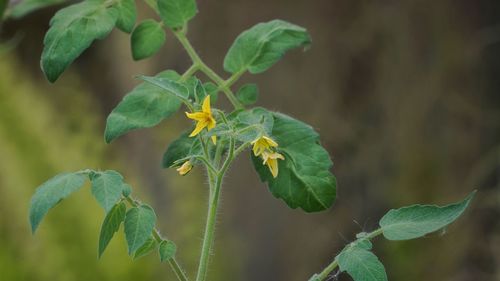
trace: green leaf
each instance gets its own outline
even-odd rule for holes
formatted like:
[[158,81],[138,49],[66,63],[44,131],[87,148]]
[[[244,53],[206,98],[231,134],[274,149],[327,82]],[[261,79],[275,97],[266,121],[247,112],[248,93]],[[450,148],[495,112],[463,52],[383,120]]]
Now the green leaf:
[[142,76],[143,75],[136,77],[142,80],[163,90],[180,99],[181,100],[185,100],[189,98],[189,91],[187,87],[182,84],[177,82],[178,79],[173,79],[166,77],[156,77]]
[[307,212],[313,212],[325,210],[333,204],[336,196],[336,178],[329,172],[333,164],[327,152],[319,143],[319,135],[308,125],[283,114],[277,113],[273,113],[274,117],[274,123],[271,137],[278,143],[278,152],[284,155],[285,160],[278,160],[279,172],[277,178],[273,178],[267,167],[263,164],[262,159],[252,155],[254,166],[258,173],[262,181],[267,182],[271,192],[275,197],[283,199],[287,203],[289,207],[294,208],[300,207]]
[[203,151],[199,138],[195,137],[189,137],[189,132],[184,132],[180,137],[172,142],[168,147],[166,151],[163,156],[162,165],[163,168],[167,168],[177,165],[176,161],[180,159],[185,159],[197,155],[202,155]]
[[124,184],[122,175],[116,171],[108,170],[109,171],[91,173],[90,177],[92,184],[91,190],[93,195],[96,199],[99,204],[105,209],[106,213],[110,211],[113,207],[121,198]]
[[417,238],[438,230],[443,228],[454,221],[465,211],[476,192],[474,191],[462,201],[457,203],[441,207],[434,205],[416,205],[390,210],[380,221],[380,225],[383,231],[384,237],[390,240],[404,240]]
[[124,202],[120,202],[113,207],[107,214],[105,218],[101,227],[99,239],[99,247],[98,254],[100,258],[105,250],[107,246],[113,237],[115,233],[119,230],[120,224],[124,221],[126,212],[126,206]]
[[[136,129],[152,127],[160,123],[163,119],[167,118],[177,111],[180,107],[181,103],[178,98],[159,88],[148,83],[142,83],[129,92],[107,118],[105,133],[105,141],[109,143],[118,137],[128,132]],[[173,71],[165,71],[155,77],[161,77],[173,80],[177,80],[181,77]]]
[[115,7],[119,10],[119,14],[118,18],[116,22],[116,26],[121,30],[127,33],[129,33],[133,31],[137,16],[136,6],[134,0],[121,0],[116,3]]
[[264,135],[268,136],[272,134],[274,119],[273,115],[268,111],[262,108],[259,107],[239,112],[236,116],[234,122],[236,123],[234,126],[236,133],[236,137],[239,141],[246,142],[250,142]]
[[237,94],[236,94],[239,101],[244,105],[250,105],[254,104],[257,100],[258,98],[259,92],[258,88],[256,84],[245,84],[238,90]]
[[137,259],[147,255],[151,252],[156,248],[157,244],[156,240],[150,237],[134,254],[134,259]]
[[219,89],[218,86],[211,82],[207,82],[203,84],[203,86],[205,89],[205,90],[211,98],[210,101],[211,101],[211,105],[215,105],[217,101],[218,97],[218,93]]
[[260,73],[268,69],[280,59],[281,59],[288,50],[295,48],[308,46],[311,42],[310,36],[305,29],[296,25],[280,20],[273,20],[273,21],[258,24],[239,35],[229,50],[224,60],[224,69],[231,73],[235,73],[248,70],[251,73]]
[[131,43],[132,55],[134,60],[140,60],[151,56],[158,52],[160,48],[164,45],[166,39],[166,35],[161,23],[154,21],[156,20],[148,19],[140,23],[133,31],[131,37]]
[[44,47],[41,60],[42,69],[50,82],[55,82],[58,78],[65,70],[83,51],[89,47],[94,40],[99,39],[104,39],[111,31],[115,25],[119,13],[117,9],[113,7],[107,7],[103,1],[97,0],[88,0],[78,4],[72,5],[57,12],[50,22],[50,28],[45,36],[44,43]]
[[160,260],[162,262],[167,261],[173,258],[174,258],[177,249],[175,244],[171,241],[167,240],[163,240],[160,244],[159,250]]
[[79,171],[79,172],[59,174],[41,185],[37,189],[31,200],[31,204],[29,213],[29,217],[33,234],[35,232],[39,224],[48,211],[62,200],[66,198],[74,192],[80,189],[86,180],[87,175],[87,171]]
[[173,29],[182,27],[191,19],[196,15],[197,9],[195,0],[157,0],[160,16],[164,22],[167,26]]
[[[37,10],[50,6],[58,4],[65,2],[65,0],[24,0],[14,5],[10,11],[9,16],[12,18],[17,19]],[[2,0],[1,2],[9,3],[8,2],[10,1],[6,0]]]
[[148,240],[152,233],[156,220],[156,216],[152,208],[146,205],[141,205],[141,206],[132,208],[127,211],[125,219],[124,228],[126,238],[128,246],[128,251],[131,256],[134,253]]
[[345,271],[352,277],[354,281],[388,281],[384,266],[372,252],[362,247],[360,247],[354,244],[349,246],[339,254],[338,259],[339,267],[341,271]]

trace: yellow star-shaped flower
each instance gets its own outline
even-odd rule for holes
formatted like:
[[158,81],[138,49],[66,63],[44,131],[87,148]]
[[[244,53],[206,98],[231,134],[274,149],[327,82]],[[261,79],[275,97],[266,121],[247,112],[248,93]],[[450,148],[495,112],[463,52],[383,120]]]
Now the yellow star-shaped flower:
[[285,159],[283,155],[276,152],[271,152],[267,150],[262,153],[263,163],[263,164],[267,165],[270,171],[275,179],[278,175],[278,159],[283,160]]
[[187,174],[191,170],[193,166],[190,161],[185,161],[180,167],[176,169],[179,173],[182,176]]
[[277,147],[278,145],[274,140],[266,136],[263,136],[259,138],[250,143],[253,144],[253,151],[255,156],[259,156],[267,150],[268,150],[272,147]]
[[[213,117],[211,110],[210,103],[210,95],[207,95],[203,101],[202,106],[202,111],[195,112],[191,113],[186,112],[186,116],[191,119],[197,121],[196,127],[188,137],[193,137],[197,135],[206,127],[209,132],[212,129],[216,126],[216,121]],[[212,141],[216,144],[216,136],[212,136]]]

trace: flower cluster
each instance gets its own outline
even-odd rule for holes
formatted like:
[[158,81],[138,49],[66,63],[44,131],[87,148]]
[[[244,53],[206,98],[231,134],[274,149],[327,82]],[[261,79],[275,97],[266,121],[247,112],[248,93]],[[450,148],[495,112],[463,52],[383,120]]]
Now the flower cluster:
[[266,136],[262,136],[252,142],[253,146],[253,152],[256,157],[261,156],[263,160],[263,165],[267,165],[270,171],[275,179],[278,175],[278,159],[283,160],[285,159],[283,155],[275,151],[275,148],[279,146],[274,140]]

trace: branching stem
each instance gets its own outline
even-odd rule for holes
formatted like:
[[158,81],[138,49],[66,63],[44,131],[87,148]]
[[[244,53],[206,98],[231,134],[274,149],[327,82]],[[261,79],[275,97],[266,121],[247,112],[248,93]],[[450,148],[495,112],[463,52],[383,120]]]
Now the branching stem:
[[[333,270],[334,270],[339,266],[338,262],[338,258],[339,256],[337,255],[332,262],[319,273],[315,275],[308,280],[315,281],[322,281],[326,279],[330,274]],[[379,235],[383,232],[381,228],[378,229],[366,235],[365,239],[369,240]]]
[[236,73],[227,80],[225,80],[222,78],[209,67],[205,64],[196,52],[191,44],[187,38],[184,32],[181,31],[173,32],[188,54],[192,61],[195,66],[212,80],[216,83],[219,88],[226,96],[232,104],[236,109],[241,109],[245,107],[241,104],[238,100],[233,93],[230,88],[231,85],[238,80],[238,78],[245,72],[240,72]]

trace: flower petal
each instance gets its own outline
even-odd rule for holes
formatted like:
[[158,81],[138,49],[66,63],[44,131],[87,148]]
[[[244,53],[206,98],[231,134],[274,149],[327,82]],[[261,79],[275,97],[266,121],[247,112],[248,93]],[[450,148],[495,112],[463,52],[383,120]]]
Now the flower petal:
[[266,136],[262,136],[262,140],[263,139],[266,141],[267,145],[273,147],[277,147],[278,145],[274,140]]
[[202,111],[205,113],[211,114],[210,99],[210,95],[207,95],[204,100],[202,106]]
[[209,130],[213,129],[216,125],[216,122],[214,118],[210,116],[209,115],[207,122],[207,129]]
[[202,112],[197,112],[191,113],[185,112],[186,116],[191,119],[198,121],[201,121],[206,119],[206,113]]
[[198,121],[195,128],[189,136],[189,137],[193,137],[197,135],[207,126],[207,122],[204,120],[202,121]]

